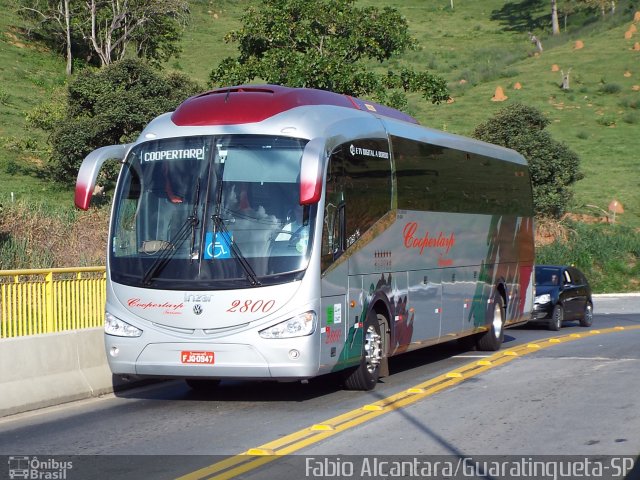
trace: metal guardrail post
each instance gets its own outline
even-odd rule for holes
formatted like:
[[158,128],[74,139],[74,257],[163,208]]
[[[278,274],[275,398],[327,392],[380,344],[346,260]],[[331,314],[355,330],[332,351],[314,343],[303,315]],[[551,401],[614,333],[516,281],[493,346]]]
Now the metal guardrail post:
[[51,271],[45,275],[45,300],[46,304],[45,313],[45,333],[51,333],[55,331],[54,314],[54,302],[53,279],[53,272]]

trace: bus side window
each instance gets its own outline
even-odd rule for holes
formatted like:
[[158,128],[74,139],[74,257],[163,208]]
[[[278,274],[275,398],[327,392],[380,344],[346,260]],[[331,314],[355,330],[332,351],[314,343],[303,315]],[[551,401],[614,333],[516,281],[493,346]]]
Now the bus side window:
[[345,216],[344,193],[343,158],[340,148],[334,152],[330,158],[327,173],[325,197],[325,207],[323,217],[323,225],[321,266],[323,271],[332,264],[334,260],[340,256],[344,250],[344,222]]
[[346,202],[345,233],[346,241],[345,248],[349,248],[354,243],[391,209],[392,202],[391,187],[391,167],[388,141],[380,139],[360,139],[343,147],[344,159],[345,204]]

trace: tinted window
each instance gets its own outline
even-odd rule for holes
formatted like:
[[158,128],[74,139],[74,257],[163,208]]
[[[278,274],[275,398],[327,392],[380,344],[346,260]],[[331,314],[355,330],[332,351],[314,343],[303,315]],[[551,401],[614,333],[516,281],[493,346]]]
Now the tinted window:
[[391,208],[391,162],[387,142],[383,140],[370,139],[350,142],[339,146],[334,150],[330,158],[326,182],[326,190],[323,232],[322,265],[324,270],[344,250],[348,248]]
[[583,285],[587,285],[588,283],[586,278],[583,273],[578,270],[574,268],[573,268],[569,270],[575,284]]
[[552,267],[536,267],[535,272],[535,276],[536,284],[542,286],[556,286],[560,284],[561,273],[560,269]]
[[391,209],[391,169],[387,143],[379,140],[360,140],[342,146],[344,162],[345,192],[346,198],[346,244],[347,248],[379,219]]
[[528,170],[526,166],[467,152],[391,136],[392,148],[395,162],[398,196],[398,208],[410,210],[425,210],[449,212],[492,214],[509,214],[525,216],[531,216],[533,211],[530,180]]

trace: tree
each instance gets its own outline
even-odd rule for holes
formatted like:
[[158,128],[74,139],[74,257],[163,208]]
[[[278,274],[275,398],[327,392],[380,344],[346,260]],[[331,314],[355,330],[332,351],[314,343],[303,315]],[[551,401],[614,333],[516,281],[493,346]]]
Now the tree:
[[238,30],[230,32],[224,39],[228,42],[239,42],[239,54],[237,58],[226,57],[210,74],[211,86],[242,84],[258,79],[265,82],[296,87],[307,87],[334,91],[355,96],[370,96],[381,103],[400,108],[406,107],[406,92],[419,92],[434,104],[449,99],[445,80],[426,71],[418,72],[403,67],[398,73],[389,70],[386,74],[373,73],[370,61],[383,62],[410,49],[417,49],[417,42],[409,35],[407,21],[394,9],[386,6],[383,10],[373,7],[357,8],[354,0],[263,0],[260,5],[248,8],[242,18],[243,26]]
[[200,91],[201,87],[180,74],[160,75],[150,66],[139,60],[130,59],[118,62],[98,71],[83,70],[68,86],[67,105],[64,117],[51,125],[50,142],[53,150],[49,164],[50,175],[54,180],[69,184],[74,183],[81,160],[94,149],[106,145],[132,142],[150,120],[161,113],[174,110],[184,99]]
[[557,0],[551,0],[552,20],[552,34],[555,35],[559,35],[560,33],[559,23],[558,18],[558,11]]
[[30,22],[30,30],[38,33],[41,39],[53,47],[64,45],[67,64],[67,74],[71,73],[73,58],[80,53],[85,54],[89,63],[98,63],[103,66],[124,58],[130,50],[129,46],[133,45],[132,55],[155,62],[163,61],[179,52],[178,42],[182,32],[182,28],[188,17],[188,0],[20,0],[22,16]]
[[611,16],[615,13],[616,8],[616,4],[615,0],[577,0],[582,4],[586,6],[587,8],[600,10],[601,16],[605,18],[607,9],[609,9]]
[[137,43],[136,53],[141,56],[148,52],[147,58],[154,60],[163,60],[178,52],[177,42],[179,38],[178,28],[185,20],[188,10],[187,0],[88,0],[86,4],[89,16],[89,25],[84,24],[82,31],[84,39],[90,42],[94,52],[98,54],[102,66],[109,65],[112,61],[124,59],[129,43]]
[[73,40],[72,17],[75,18],[78,13],[78,1],[72,4],[72,0],[28,0],[22,2],[22,6],[19,11],[24,18],[30,21],[31,25],[28,31],[37,30],[42,38],[49,43],[56,45],[63,44],[65,49],[66,67],[67,76],[72,73],[72,67],[73,55],[72,50]]
[[583,174],[579,170],[579,157],[564,144],[552,139],[549,133],[543,130],[550,122],[540,111],[535,108],[516,103],[501,110],[486,122],[476,127],[473,134],[475,138],[516,150],[528,160],[532,180],[535,212],[537,216],[559,218],[564,214],[572,198],[571,185],[582,178]]

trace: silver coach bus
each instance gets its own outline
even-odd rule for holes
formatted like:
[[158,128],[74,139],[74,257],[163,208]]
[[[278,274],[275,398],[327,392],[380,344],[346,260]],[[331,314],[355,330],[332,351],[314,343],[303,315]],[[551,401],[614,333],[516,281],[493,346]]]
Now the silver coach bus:
[[75,205],[88,209],[99,169],[105,160],[117,158],[123,162],[114,196],[108,246],[105,339],[108,361],[114,374],[184,378],[192,388],[208,388],[227,378],[301,380],[338,371],[347,388],[369,390],[387,373],[389,356],[458,338],[483,350],[499,350],[506,327],[528,321],[532,310],[534,253],[532,191],[526,159],[512,150],[419,126],[417,121],[401,112],[360,99],[319,90],[254,85],[218,89],[187,99],[176,110],[153,119],[134,143],[100,148],[86,157],[78,174]]

